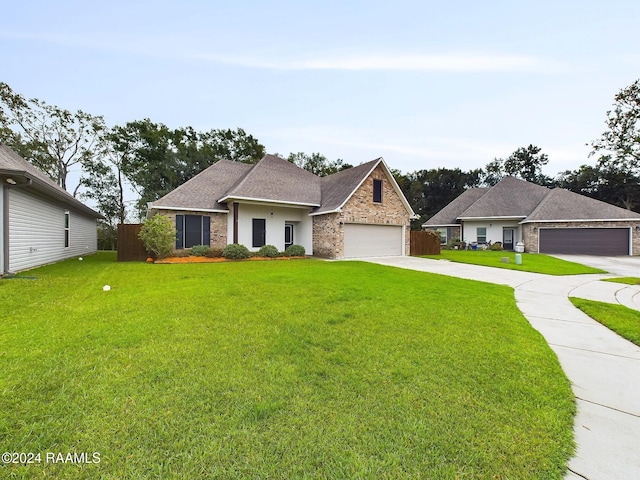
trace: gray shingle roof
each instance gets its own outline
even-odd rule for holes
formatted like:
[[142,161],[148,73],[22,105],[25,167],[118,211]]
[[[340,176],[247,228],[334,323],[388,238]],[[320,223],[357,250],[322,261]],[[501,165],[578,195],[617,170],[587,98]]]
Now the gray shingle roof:
[[544,198],[550,190],[548,188],[541,186],[512,177],[505,177],[497,184],[490,189],[467,209],[458,216],[462,219],[469,218],[510,217],[520,217],[524,218],[529,215]]
[[506,177],[497,184],[490,188],[471,189],[466,191],[422,225],[426,227],[431,226],[451,225],[464,220],[501,217],[522,218],[521,223],[534,222],[589,220],[609,220],[640,219],[640,214],[566,190],[557,188],[551,189],[511,177]]
[[379,158],[368,162],[321,178],[321,187],[322,193],[321,206],[312,213],[317,214],[321,214],[335,211],[341,207],[349,198],[356,189],[375,167],[383,160]]
[[321,202],[320,178],[284,159],[271,155],[265,155],[246,175],[243,179],[226,193],[223,198],[236,198],[253,199],[300,204],[312,206],[318,206]]
[[0,143],[0,173],[7,176],[16,175],[26,177],[32,181],[33,188],[70,206],[80,210],[96,218],[102,218],[102,215],[98,213],[78,200],[61,187],[43,172],[16,153],[9,147],[4,144]]
[[434,226],[453,225],[459,223],[458,217],[489,190],[489,188],[471,188],[464,192],[423,224],[423,226]]
[[152,203],[152,208],[160,208],[165,207],[169,208],[203,210],[215,210],[228,211],[227,205],[218,202],[232,187],[238,183],[253,169],[254,165],[225,160],[220,160],[168,194]]
[[594,199],[564,189],[556,188],[550,191],[544,199],[523,222],[578,220],[618,220],[629,219],[640,220],[640,215],[638,213],[622,208]]

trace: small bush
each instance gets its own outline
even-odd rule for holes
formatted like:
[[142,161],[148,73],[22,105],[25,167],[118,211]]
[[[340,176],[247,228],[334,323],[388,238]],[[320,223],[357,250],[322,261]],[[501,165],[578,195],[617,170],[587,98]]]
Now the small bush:
[[257,255],[259,257],[266,257],[273,258],[278,256],[279,255],[279,251],[278,250],[275,246],[271,245],[264,245],[258,250]]
[[207,254],[210,250],[210,247],[206,245],[196,245],[191,248],[190,254],[193,256],[207,256]]
[[236,244],[229,244],[223,249],[222,254],[223,257],[229,259],[245,259],[250,257],[250,253],[248,249],[244,245]]
[[204,255],[207,257],[212,258],[217,258],[222,257],[222,254],[223,250],[219,248],[209,248],[208,252]]
[[289,256],[294,257],[301,256],[305,256],[305,250],[303,246],[299,245],[292,245],[288,247],[287,247],[284,252],[284,256]]
[[147,251],[153,253],[159,260],[168,256],[173,252],[176,236],[176,231],[172,221],[168,217],[157,214],[144,222],[139,233],[139,237],[143,242]]
[[502,243],[500,242],[495,242],[490,246],[490,250],[495,251],[502,251],[503,249]]
[[173,250],[172,254],[171,255],[172,257],[183,258],[190,256],[190,250],[186,249],[182,249],[180,250]]

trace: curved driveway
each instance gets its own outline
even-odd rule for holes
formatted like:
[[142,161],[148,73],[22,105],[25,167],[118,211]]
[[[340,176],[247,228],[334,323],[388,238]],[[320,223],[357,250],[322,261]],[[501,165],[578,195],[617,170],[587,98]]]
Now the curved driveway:
[[531,325],[541,333],[556,354],[564,371],[571,382],[577,405],[577,414],[574,421],[574,436],[577,446],[575,455],[569,462],[566,479],[597,479],[635,480],[640,478],[640,348],[609,330],[574,307],[567,298],[571,296],[622,304],[640,310],[640,288],[598,281],[606,275],[553,276],[412,257],[379,257],[362,259],[372,263],[505,285],[513,287],[517,304]]

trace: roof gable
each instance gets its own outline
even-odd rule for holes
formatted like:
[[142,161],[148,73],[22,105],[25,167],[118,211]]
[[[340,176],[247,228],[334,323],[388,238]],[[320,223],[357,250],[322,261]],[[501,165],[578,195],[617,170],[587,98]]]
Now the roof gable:
[[546,196],[550,190],[545,187],[512,177],[505,177],[499,183],[492,187],[483,195],[457,217],[461,219],[477,218],[518,217],[524,218],[528,216]]
[[232,198],[281,202],[314,206],[319,206],[321,202],[321,190],[319,177],[307,171],[288,161],[273,155],[266,155],[234,186],[227,192],[221,200]]
[[25,178],[32,183],[32,187],[41,192],[60,201],[69,206],[82,211],[96,218],[102,218],[102,215],[95,211],[78,200],[61,187],[42,171],[23,158],[10,148],[4,144],[0,143],[0,174],[7,176],[20,176]]
[[169,193],[152,203],[152,208],[185,209],[208,211],[228,211],[227,205],[218,202],[232,187],[238,183],[253,169],[254,165],[226,160],[220,160]]
[[490,188],[472,188],[465,191],[424,223],[423,226],[430,226],[453,225],[459,223],[458,217],[480,198],[488,192]]

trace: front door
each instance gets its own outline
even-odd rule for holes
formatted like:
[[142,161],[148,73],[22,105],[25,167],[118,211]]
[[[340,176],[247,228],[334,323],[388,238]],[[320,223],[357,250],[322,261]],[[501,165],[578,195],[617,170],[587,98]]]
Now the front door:
[[293,245],[294,239],[294,225],[292,224],[285,224],[285,249],[290,246]]
[[506,250],[513,250],[514,248],[514,229],[510,228],[504,228],[503,231],[503,249]]

